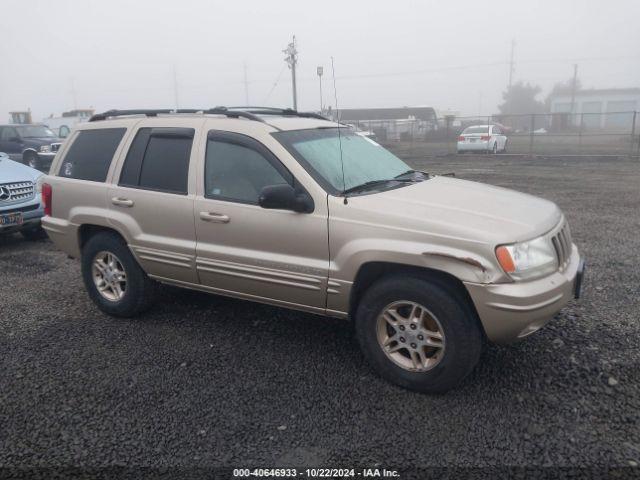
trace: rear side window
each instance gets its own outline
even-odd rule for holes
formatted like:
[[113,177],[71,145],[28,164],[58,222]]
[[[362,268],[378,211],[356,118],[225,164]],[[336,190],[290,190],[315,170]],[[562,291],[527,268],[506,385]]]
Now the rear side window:
[[122,171],[119,184],[123,186],[181,194],[187,194],[189,162],[195,130],[186,128],[140,128],[128,152]]
[[124,127],[107,129],[85,130],[79,132],[69,149],[60,168],[59,176],[69,178],[99,182],[104,182],[112,159],[126,131]]

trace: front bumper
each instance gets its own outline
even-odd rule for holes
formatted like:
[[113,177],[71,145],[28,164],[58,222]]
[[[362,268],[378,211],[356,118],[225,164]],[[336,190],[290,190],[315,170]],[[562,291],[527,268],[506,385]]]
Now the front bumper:
[[572,299],[580,296],[585,266],[584,260],[580,257],[577,247],[573,245],[570,261],[564,271],[558,271],[546,277],[532,281],[497,284],[482,284],[467,282],[465,284],[478,313],[488,339],[493,342],[501,344],[510,343],[533,333],[545,325]]
[[23,217],[23,223],[20,225],[0,226],[0,234],[7,234],[24,230],[36,228],[41,225],[41,219],[44,215],[44,211],[42,205],[37,201],[32,201],[27,204],[20,204],[5,208],[0,209],[0,215],[3,215],[17,212],[21,212]]

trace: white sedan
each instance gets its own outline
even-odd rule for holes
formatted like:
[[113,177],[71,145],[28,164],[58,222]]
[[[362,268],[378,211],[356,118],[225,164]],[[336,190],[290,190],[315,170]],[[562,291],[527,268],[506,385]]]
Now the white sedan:
[[507,137],[498,125],[477,125],[467,127],[459,136],[457,144],[457,153],[472,152],[491,152],[495,154],[499,152],[506,153],[507,145]]

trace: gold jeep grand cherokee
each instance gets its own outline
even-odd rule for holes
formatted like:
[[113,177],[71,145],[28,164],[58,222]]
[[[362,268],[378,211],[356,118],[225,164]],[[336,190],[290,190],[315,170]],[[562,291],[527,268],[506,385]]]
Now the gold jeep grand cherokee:
[[404,387],[426,392],[443,392],[453,387],[473,369],[479,358],[484,339],[502,344],[527,336],[546,324],[580,289],[583,265],[562,212],[551,202],[509,190],[416,171],[375,142],[318,115],[278,109],[218,108],[207,110],[149,110],[111,111],[97,115],[73,132],[56,157],[42,190],[46,213],[42,224],[59,249],[81,260],[83,280],[89,295],[99,308],[110,315],[131,317],[152,306],[158,282],[336,317],[353,318],[358,339],[365,356],[381,376]]

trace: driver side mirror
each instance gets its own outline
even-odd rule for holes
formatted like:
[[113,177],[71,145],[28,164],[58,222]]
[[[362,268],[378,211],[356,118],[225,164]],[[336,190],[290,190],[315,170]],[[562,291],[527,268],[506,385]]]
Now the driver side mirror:
[[259,204],[262,208],[269,209],[276,209],[289,210],[300,213],[311,213],[314,209],[313,199],[305,192],[296,193],[295,189],[291,186],[287,184],[265,186],[261,191],[259,198]]

